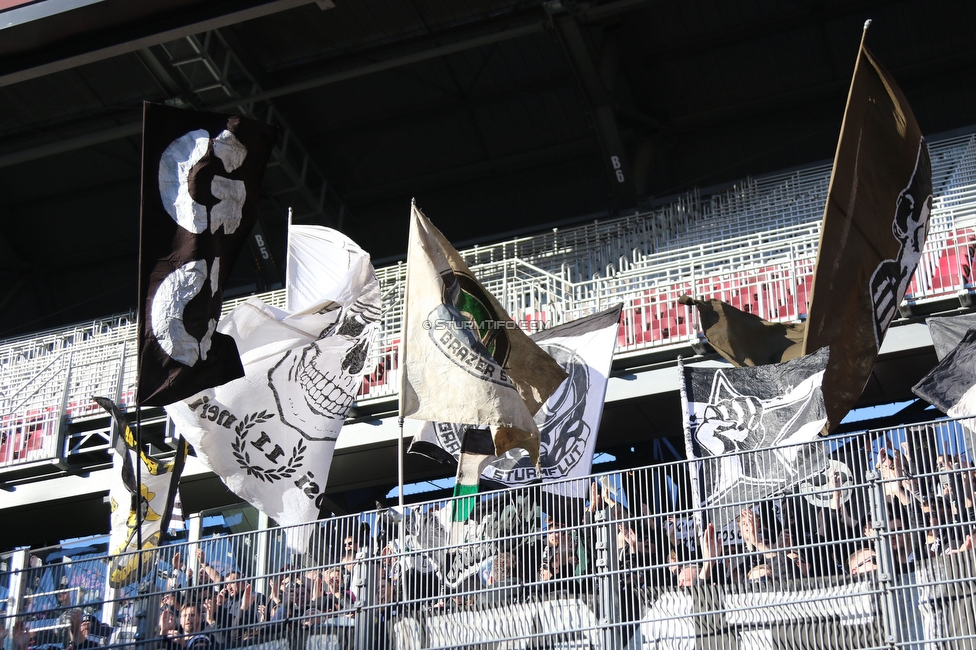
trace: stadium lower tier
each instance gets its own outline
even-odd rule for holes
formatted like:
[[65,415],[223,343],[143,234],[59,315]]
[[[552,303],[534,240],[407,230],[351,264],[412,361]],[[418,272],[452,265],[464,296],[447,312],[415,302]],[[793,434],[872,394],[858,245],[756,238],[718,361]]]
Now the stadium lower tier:
[[[714,461],[677,462],[372,511],[283,529],[247,508],[189,517],[188,526],[141,553],[109,555],[104,537],[6,554],[0,580],[11,647],[86,647],[83,643],[146,648],[219,646],[318,650],[322,648],[976,648],[976,468],[972,463],[975,437],[967,420],[939,420],[916,425],[822,438],[804,445],[730,454]],[[799,456],[821,458],[815,473],[763,485],[762,457],[787,464]]]

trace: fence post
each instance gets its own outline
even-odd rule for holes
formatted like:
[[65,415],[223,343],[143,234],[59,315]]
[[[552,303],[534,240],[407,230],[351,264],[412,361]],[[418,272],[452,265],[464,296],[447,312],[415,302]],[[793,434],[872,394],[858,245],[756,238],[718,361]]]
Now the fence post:
[[594,567],[596,575],[597,595],[597,619],[602,629],[603,648],[623,648],[625,643],[620,604],[619,563],[616,548],[617,537],[614,522],[608,510],[601,510],[594,513]]
[[[109,568],[105,575],[103,586],[103,602],[101,610],[101,622],[106,625],[110,626],[114,626],[118,612],[118,607],[117,592],[116,588],[111,586],[111,581],[109,577],[111,573],[111,564],[109,564]],[[107,552],[112,553],[111,544],[109,543]]]
[[362,555],[353,566],[351,574],[351,587],[355,596],[354,609],[354,648],[365,648],[376,647],[378,639],[373,638],[374,627],[373,623],[375,599],[378,573],[376,561],[379,557],[374,546],[374,540],[370,538],[361,550]]
[[257,530],[258,541],[255,560],[256,566],[256,574],[259,576],[256,581],[255,587],[258,593],[263,594],[268,594],[268,573],[274,570],[269,564],[270,547],[269,518],[264,512],[258,511]]
[[885,638],[890,648],[896,648],[901,641],[896,624],[898,614],[892,584],[894,573],[894,559],[888,532],[888,522],[883,481],[878,470],[873,470],[864,474],[870,486],[872,519],[871,526],[874,535],[875,549],[878,565],[877,571],[878,583],[881,590],[881,603]]
[[[11,561],[10,583],[8,587],[9,598],[8,602],[7,619],[12,622],[21,612],[23,604],[24,578],[24,573],[29,565],[29,561],[30,553],[29,549],[23,549],[12,554]],[[8,631],[12,631],[11,627]]]
[[201,513],[193,513],[186,517],[187,531],[186,557],[185,561],[189,576],[187,582],[187,587],[191,586],[196,587],[199,576],[200,564],[196,556],[196,551],[200,546],[200,542],[202,535],[202,517]]

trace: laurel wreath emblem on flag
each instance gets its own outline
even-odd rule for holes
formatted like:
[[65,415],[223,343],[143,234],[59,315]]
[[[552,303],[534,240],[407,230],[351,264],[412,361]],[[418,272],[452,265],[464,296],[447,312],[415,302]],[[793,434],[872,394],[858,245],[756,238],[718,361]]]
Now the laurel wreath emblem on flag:
[[[246,450],[244,443],[251,428],[272,418],[274,416],[265,410],[259,413],[252,413],[245,416],[235,427],[236,436],[231,446],[235,458],[240,466],[249,475],[269,483],[293,476],[303,460],[307,447],[301,439],[293,449],[291,457],[286,464],[269,468],[251,464],[250,453]],[[274,459],[274,454],[265,454],[265,458]]]

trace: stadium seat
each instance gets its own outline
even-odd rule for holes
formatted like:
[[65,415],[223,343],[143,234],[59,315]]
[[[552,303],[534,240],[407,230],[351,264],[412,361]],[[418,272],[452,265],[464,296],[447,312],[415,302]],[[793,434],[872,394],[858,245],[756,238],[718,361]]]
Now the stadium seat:
[[974,258],[976,258],[976,233],[972,228],[956,229],[956,239],[961,257],[960,264],[961,277],[964,288],[969,289],[973,288],[973,270]]
[[633,330],[635,343],[640,344],[644,342],[645,336],[645,325],[644,310],[643,306],[637,305],[633,311]]
[[806,318],[809,312],[809,303],[812,291],[813,277],[812,273],[803,276],[798,279],[796,289],[796,296],[798,308],[798,316],[802,319]]
[[954,239],[946,240],[946,246],[933,275],[930,288],[934,292],[952,290],[962,285],[961,278],[962,276],[959,258]]
[[628,340],[628,333],[632,326],[631,320],[628,312],[625,308],[620,315],[618,330],[618,347],[625,347],[629,345]]

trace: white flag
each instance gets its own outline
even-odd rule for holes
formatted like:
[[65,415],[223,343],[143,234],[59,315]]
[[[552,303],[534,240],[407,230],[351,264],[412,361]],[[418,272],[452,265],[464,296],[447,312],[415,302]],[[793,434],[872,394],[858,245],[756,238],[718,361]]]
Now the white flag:
[[539,435],[533,416],[566,376],[557,363],[528,338],[498,302],[475,278],[455,249],[416,207],[412,205],[407,271],[404,348],[401,369],[400,416],[415,419],[493,425],[496,454],[518,447],[526,450],[535,461],[538,453]]
[[[365,365],[381,313],[381,294],[368,254],[342,234],[322,227],[292,226],[289,233],[288,282],[303,289],[287,295],[301,310],[292,312],[270,307],[255,297],[235,309],[220,322],[218,330],[233,337],[241,354],[245,377],[205,391],[166,408],[182,434],[193,444],[199,457],[231,490],[283,526],[317,520],[322,504],[336,439],[360,387]],[[322,292],[314,302],[308,292],[318,287]]]
[[[507,486],[531,483],[541,478],[546,482],[568,477],[589,475],[591,469],[617,337],[621,304],[608,310],[536,333],[531,338],[561,365],[569,375],[534,417],[541,434],[540,462],[538,471],[522,449],[515,449],[493,458],[482,471],[482,478]],[[412,443],[410,451],[427,455],[437,460],[445,459],[444,451],[456,460],[460,459],[465,425],[429,422],[425,425]],[[589,484],[561,483],[558,492],[566,496],[585,497]]]

